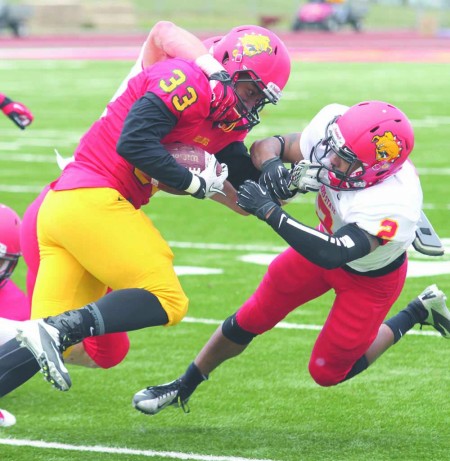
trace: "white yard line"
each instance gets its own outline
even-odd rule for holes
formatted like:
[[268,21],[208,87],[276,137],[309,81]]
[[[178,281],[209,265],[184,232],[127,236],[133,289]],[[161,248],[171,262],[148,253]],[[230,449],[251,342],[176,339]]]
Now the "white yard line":
[[22,447],[32,447],[42,449],[55,449],[67,451],[72,451],[96,453],[104,453],[124,455],[132,455],[150,457],[156,457],[181,460],[206,461],[272,461],[274,460],[248,458],[229,456],[200,455],[200,454],[165,451],[142,450],[125,448],[118,448],[103,446],[82,446],[51,442],[37,441],[22,439],[4,439],[0,438],[0,445],[6,445]]

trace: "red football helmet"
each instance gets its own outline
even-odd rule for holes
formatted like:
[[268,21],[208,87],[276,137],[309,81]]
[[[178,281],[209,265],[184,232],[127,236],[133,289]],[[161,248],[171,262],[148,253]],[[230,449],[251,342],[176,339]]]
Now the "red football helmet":
[[0,204],[0,287],[2,287],[11,276],[16,266],[21,253],[20,240],[20,230],[21,220],[17,213],[6,205]]
[[[325,185],[336,190],[356,190],[369,187],[393,175],[399,170],[410,154],[414,146],[414,135],[412,126],[406,115],[396,107],[388,103],[380,101],[366,101],[352,106],[342,115],[337,117],[331,121],[326,130],[326,138],[317,145],[312,154],[316,161],[322,165],[318,175],[318,180]],[[337,170],[333,165],[331,159],[332,155],[336,155],[349,164],[345,172]],[[319,154],[319,145],[326,148],[323,155]]]
[[255,106],[250,109],[247,108],[241,98],[237,95],[239,101],[237,107],[240,117],[234,120],[226,120],[227,124],[236,122],[241,119],[245,119],[246,123],[240,129],[250,128],[259,123],[259,111],[268,103],[277,104],[281,96],[281,91],[285,86],[289,78],[291,65],[289,54],[285,45],[274,33],[262,27],[250,25],[244,25],[233,29],[218,41],[213,41],[212,46],[213,55],[224,67],[230,75],[234,85],[239,82],[254,82],[262,93],[262,97]]

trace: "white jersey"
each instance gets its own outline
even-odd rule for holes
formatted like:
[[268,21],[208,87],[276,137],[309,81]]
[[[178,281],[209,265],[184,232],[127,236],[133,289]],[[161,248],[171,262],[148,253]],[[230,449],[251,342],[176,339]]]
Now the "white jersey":
[[[419,179],[416,171],[411,161],[406,161],[399,171],[385,180],[365,189],[354,191],[337,191],[322,185],[316,200],[316,212],[325,231],[332,234],[345,225],[353,223],[370,234],[382,238],[385,244],[380,246],[371,253],[346,265],[360,272],[365,272],[380,269],[388,265],[401,255],[411,244],[415,237],[415,232],[422,207],[423,196]],[[344,113],[349,107],[337,104],[332,104],[323,108],[312,120],[302,133],[300,143],[301,150],[305,158],[309,158],[312,149],[324,138],[328,123],[336,116]]]

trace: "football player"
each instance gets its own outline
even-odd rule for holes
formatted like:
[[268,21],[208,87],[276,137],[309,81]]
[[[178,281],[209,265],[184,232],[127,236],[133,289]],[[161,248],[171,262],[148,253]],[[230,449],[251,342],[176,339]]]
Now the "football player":
[[[89,337],[161,325],[173,326],[185,316],[189,302],[173,269],[173,253],[151,221],[141,209],[155,192],[152,178],[178,190],[183,190],[199,200],[222,191],[227,175],[226,164],[218,174],[213,161],[203,173],[195,175],[177,163],[164,148],[164,143],[179,142],[198,146],[213,154],[242,158],[257,171],[246,156],[243,142],[250,129],[259,123],[259,113],[267,103],[277,104],[290,73],[290,59],[285,46],[273,32],[256,26],[242,26],[234,29],[213,45],[212,54],[229,76],[223,75],[206,77],[202,69],[205,65],[203,60],[167,59],[147,67],[133,76],[110,103],[101,118],[95,122],[81,140],[74,157],[48,191],[40,207],[37,232],[41,259],[33,297],[32,314],[34,318],[47,317],[46,321],[30,321],[23,324],[18,338],[27,348],[19,348],[12,342],[4,344],[2,353],[8,345],[8,362],[0,360],[0,370],[15,368],[7,377],[0,372],[0,395],[4,395],[24,382],[23,377],[42,368],[47,379],[59,390],[68,390],[72,383],[59,352]],[[233,105],[224,108],[216,101],[214,78],[223,85],[224,98],[231,90]],[[51,352],[54,338],[58,341],[58,351]],[[106,286],[114,290],[105,296]],[[38,362],[29,361],[34,354]]]
[[[17,264],[20,254],[19,232],[21,220],[15,211],[5,205],[0,204],[0,346],[14,337],[16,333],[14,321],[29,319],[30,311],[30,305],[29,300],[24,292],[18,288],[10,278]],[[22,130],[32,123],[34,117],[30,110],[24,104],[10,99],[4,94],[0,92],[0,110]],[[15,416],[5,410],[0,409],[0,428],[14,425],[16,421]]]
[[11,323],[3,320],[6,319],[17,321],[28,320],[30,317],[30,304],[27,295],[10,279],[13,273],[21,255],[20,236],[21,220],[18,214],[12,209],[4,204],[0,204],[0,346],[15,336],[16,332]]
[[[315,343],[309,363],[309,373],[319,386],[334,386],[362,372],[416,324],[433,326],[444,338],[450,338],[450,313],[445,303],[447,297],[434,285],[428,287],[403,310],[389,320],[383,321],[403,288],[407,270],[407,249],[413,241],[422,206],[422,192],[418,176],[409,157],[414,145],[413,129],[406,115],[393,105],[379,101],[366,101],[350,107],[334,104],[324,107],[313,119],[303,132],[255,142],[251,153],[262,162],[269,156],[280,158],[287,149],[316,164],[319,189],[316,201],[316,212],[320,221],[316,228],[312,228],[295,219],[279,206],[279,200],[287,194],[273,179],[263,174],[260,182],[246,181],[238,190],[238,205],[271,226],[290,246],[271,263],[259,287],[237,312],[223,322],[180,378],[168,384],[149,387],[135,394],[132,404],[141,412],[154,415],[168,406],[181,406],[188,412],[187,402],[195,389],[222,362],[243,352],[254,338],[271,329],[295,309],[333,289],[335,295],[328,317]],[[302,187],[302,174],[296,175],[294,170],[293,178],[296,185]]]
[[[26,294],[10,279],[13,273],[21,255],[20,240],[19,231],[20,233],[21,220],[17,213],[12,209],[4,204],[0,204],[0,346],[14,338],[16,334],[17,321],[28,320],[30,317],[30,303]],[[5,410],[0,409],[0,427],[5,427],[13,425],[16,421],[14,416]]]

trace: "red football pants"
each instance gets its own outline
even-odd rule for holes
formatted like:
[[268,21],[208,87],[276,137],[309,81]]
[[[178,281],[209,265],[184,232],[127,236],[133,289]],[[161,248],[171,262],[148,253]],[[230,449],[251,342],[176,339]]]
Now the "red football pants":
[[375,277],[370,277],[353,274],[342,269],[326,270],[310,262],[290,247],[275,259],[270,265],[259,287],[237,312],[237,320],[240,327],[252,333],[261,334],[271,329],[289,313],[300,306],[332,289],[335,291],[335,298],[325,323],[315,343],[309,362],[309,371],[313,379],[321,386],[329,386],[341,383],[356,361],[363,356],[376,337],[380,326],[403,288],[407,270],[407,260],[401,267],[386,275]]

